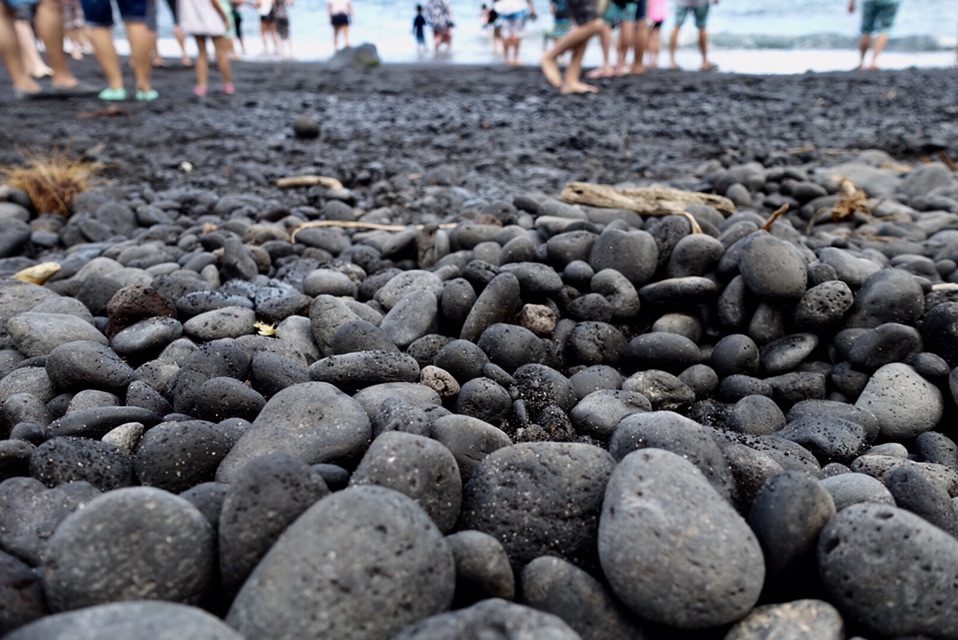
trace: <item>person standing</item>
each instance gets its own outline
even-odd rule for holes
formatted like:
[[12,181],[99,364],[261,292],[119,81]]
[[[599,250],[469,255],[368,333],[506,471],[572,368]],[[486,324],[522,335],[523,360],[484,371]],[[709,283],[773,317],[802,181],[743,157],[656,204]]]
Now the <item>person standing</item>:
[[536,13],[533,0],[498,0],[494,6],[501,24],[501,35],[503,46],[503,51],[506,62],[515,65],[520,65],[519,52],[521,43],[525,35],[526,19],[536,19]]
[[293,59],[293,50],[290,32],[290,27],[289,8],[293,6],[293,0],[274,0],[274,20],[275,32],[279,42],[278,49],[279,57],[285,59]]
[[[599,13],[597,0],[568,0],[567,7],[569,16],[576,26],[556,43],[540,60],[540,67],[549,84],[560,89],[563,94],[594,93],[598,91],[597,87],[581,82],[582,62],[589,40],[602,30],[604,22]],[[558,59],[568,51],[572,55],[564,77],[558,65]]]
[[206,44],[207,38],[211,39],[215,50],[218,67],[222,77],[222,92],[231,96],[235,91],[232,81],[228,39],[232,28],[231,20],[225,6],[218,0],[179,0],[177,8],[180,24],[185,33],[194,37],[197,45],[198,53],[196,64],[197,85],[192,93],[200,97],[206,96],[208,92],[209,57]]
[[260,29],[263,45],[263,50],[262,54],[265,58],[269,56],[269,42],[272,41],[274,53],[279,56],[279,39],[276,29],[274,5],[273,0],[256,0],[257,11],[260,18]]
[[[83,11],[90,29],[90,36],[96,58],[109,85],[97,95],[100,99],[106,101],[121,101],[127,98],[123,77],[118,56],[113,40],[114,15],[111,0],[81,0]],[[151,101],[158,98],[158,92],[151,87],[151,65],[150,52],[152,40],[147,24],[150,0],[117,0],[117,4],[125,29],[130,48],[134,71],[136,91],[135,96],[137,101]]]
[[421,4],[416,4],[416,15],[413,21],[413,32],[417,45],[417,50],[421,53],[425,51],[427,47],[425,37],[426,20],[423,12],[423,8]]
[[[862,4],[861,35],[859,45],[860,61],[856,69],[861,70],[865,68],[865,60],[868,49],[872,47],[872,55],[868,70],[877,70],[877,59],[885,48],[899,5],[899,0],[865,0]],[[848,13],[854,13],[856,6],[856,0],[849,0]],[[876,31],[878,35],[872,44],[872,35]]]
[[[62,8],[56,0],[0,0],[0,54],[6,67],[13,85],[15,96],[20,99],[27,99],[52,96],[65,97],[88,95],[96,91],[78,80],[70,71],[67,58],[63,48],[64,38]],[[16,7],[22,5],[37,5],[36,25],[37,31],[44,44],[52,72],[52,88],[49,92],[43,90],[36,80],[27,73],[21,57],[17,34],[14,25]]]
[[333,39],[334,51],[338,51],[339,47],[338,42],[341,34],[344,40],[344,47],[350,47],[350,41],[349,30],[352,14],[352,8],[350,0],[328,0],[328,10],[330,19],[330,23],[333,29]]
[[451,50],[452,36],[454,24],[451,6],[449,0],[429,0],[426,7],[427,21],[433,30],[435,54],[438,54],[441,45],[446,44],[447,51]]
[[[702,58],[701,70],[708,71],[715,69],[715,65],[708,60],[708,43],[707,22],[709,11],[709,0],[674,0],[676,8],[675,15],[675,24],[671,36],[669,46],[671,61],[670,65],[673,70],[678,68],[675,57],[678,41],[679,32],[690,11],[693,13],[695,25],[698,30],[698,45]],[[715,5],[720,0],[712,0]]]

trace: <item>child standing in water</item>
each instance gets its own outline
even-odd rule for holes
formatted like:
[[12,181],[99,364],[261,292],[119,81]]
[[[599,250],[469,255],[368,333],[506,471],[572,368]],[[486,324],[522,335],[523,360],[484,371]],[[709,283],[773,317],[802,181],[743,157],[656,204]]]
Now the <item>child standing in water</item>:
[[416,4],[416,15],[413,21],[413,32],[415,36],[418,52],[424,52],[427,48],[425,34],[426,20],[423,14],[423,8],[421,4]]
[[222,93],[229,95],[236,92],[232,83],[231,68],[229,57],[230,44],[228,39],[232,30],[231,21],[226,7],[218,0],[178,0],[178,17],[182,28],[186,34],[194,36],[199,53],[196,64],[197,84],[193,91],[195,95],[202,97],[208,94],[209,57],[206,45],[207,38],[212,39],[216,54],[217,64],[223,80]]

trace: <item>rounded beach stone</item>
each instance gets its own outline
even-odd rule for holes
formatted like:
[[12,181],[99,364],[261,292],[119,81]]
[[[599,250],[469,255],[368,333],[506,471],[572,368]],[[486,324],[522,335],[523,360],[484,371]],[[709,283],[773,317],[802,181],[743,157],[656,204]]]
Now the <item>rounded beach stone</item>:
[[676,376],[665,371],[654,369],[637,372],[621,383],[624,390],[637,392],[644,395],[651,403],[654,410],[675,411],[688,407],[695,399],[695,392]]
[[479,295],[465,319],[459,338],[476,342],[487,328],[494,324],[509,322],[521,305],[520,290],[519,282],[515,275],[508,273],[501,273],[494,278]]
[[301,114],[295,118],[292,126],[293,131],[297,138],[304,139],[315,139],[319,137],[321,131],[320,124],[315,118],[306,114]]
[[710,365],[721,378],[736,374],[755,375],[759,373],[760,355],[758,347],[752,338],[743,334],[729,334],[721,338],[715,345],[710,354]]
[[462,500],[462,483],[458,466],[452,453],[440,443],[427,437],[396,431],[381,433],[371,444],[350,479],[350,486],[372,484],[397,490],[415,500],[432,518],[442,533],[449,533],[456,523]]
[[183,323],[183,330],[184,334],[197,340],[205,342],[225,338],[235,338],[240,336],[252,334],[255,330],[254,325],[256,318],[255,312],[251,309],[239,307],[225,307],[204,312],[193,317]]
[[134,370],[125,362],[108,346],[99,342],[76,341],[62,344],[52,350],[48,355],[46,361],[46,369],[51,381],[59,389],[91,388],[113,391],[123,391],[135,377]]
[[220,463],[236,442],[222,429],[210,422],[199,420],[187,420],[160,423],[147,431],[137,447],[134,464],[137,476],[143,485],[151,486],[175,493],[180,493],[197,484],[213,480]]
[[195,399],[195,408],[197,416],[201,419],[216,422],[232,417],[240,418],[250,421],[254,420],[266,403],[265,398],[257,391],[241,381],[231,377],[219,376],[204,382]]
[[221,508],[218,515],[218,547],[222,585],[230,598],[235,594],[258,563],[292,522],[317,501],[330,493],[322,478],[303,462],[287,454],[277,453],[257,457],[244,467],[240,475],[233,483],[226,485]]
[[873,374],[856,401],[855,406],[871,412],[878,419],[880,435],[885,438],[897,440],[912,438],[924,432],[932,430],[942,418],[944,407],[943,397],[939,389],[919,375],[911,366],[900,363],[891,363],[881,367]]
[[490,361],[510,373],[514,371],[524,364],[531,362],[542,362],[546,360],[547,356],[543,340],[524,327],[503,322],[496,322],[483,330],[477,341],[478,345]]
[[438,301],[435,293],[427,290],[416,290],[409,293],[394,305],[384,317],[379,325],[381,329],[399,349],[404,349],[417,339],[428,334],[435,332],[438,318]]
[[17,350],[28,358],[48,354],[61,344],[78,341],[90,341],[105,345],[108,344],[108,340],[93,324],[75,315],[57,313],[25,312],[14,316],[7,321],[7,329]]
[[309,366],[308,373],[312,380],[332,384],[345,390],[351,390],[370,385],[394,382],[417,382],[421,371],[418,362],[410,355],[396,351],[359,351],[338,355],[332,355],[317,361]]
[[735,484],[721,450],[712,431],[691,419],[671,411],[652,411],[632,414],[622,419],[616,427],[609,444],[609,451],[615,460],[620,461],[637,449],[654,448],[666,450],[681,456],[695,465],[721,495],[731,501],[735,494]]
[[52,611],[64,611],[124,600],[161,600],[191,604],[199,603],[211,578],[215,561],[213,534],[208,521],[192,504],[179,497],[161,490],[144,487],[135,487],[111,491],[95,499],[62,521],[48,542],[43,563],[45,589]]
[[163,348],[175,340],[181,337],[183,330],[182,323],[175,318],[167,317],[156,317],[142,320],[125,328],[114,335],[110,343],[116,354],[125,357],[141,357],[145,354],[151,354]]
[[517,444],[499,449],[485,457],[464,487],[459,529],[476,529],[496,537],[504,546],[514,567],[520,567],[537,556],[548,554],[557,555],[587,569],[596,566],[595,547],[597,522],[605,483],[615,463],[608,453],[597,447],[578,443],[538,442]]
[[816,456],[820,463],[839,462],[848,463],[863,452],[866,447],[866,434],[861,424],[836,416],[806,416],[789,421],[782,430],[774,434],[779,437],[798,443]]
[[30,456],[30,474],[49,487],[53,487],[76,481],[86,481],[102,491],[108,491],[133,485],[135,482],[133,457],[130,453],[114,445],[99,441],[85,438],[63,436],[51,438],[36,448]]
[[854,303],[854,295],[849,285],[840,280],[830,280],[817,285],[807,290],[799,301],[795,308],[794,319],[797,326],[804,329],[814,329],[828,326],[841,320]]
[[490,638],[540,638],[544,640],[581,640],[579,635],[561,619],[551,614],[500,599],[488,599],[464,609],[444,613],[427,618],[408,627],[395,636],[392,640],[448,640],[473,637]]
[[886,364],[894,362],[911,363],[922,349],[922,340],[919,331],[913,327],[897,323],[884,323],[873,329],[869,329],[856,338],[848,352],[847,359],[857,369],[865,371],[872,371]]
[[504,431],[478,418],[456,413],[438,418],[434,421],[431,428],[431,437],[447,447],[455,458],[464,484],[470,479],[486,456],[497,450],[512,445],[512,440]]
[[761,300],[769,302],[797,301],[805,294],[807,283],[807,266],[799,253],[791,244],[766,233],[758,233],[744,239],[738,261],[739,269],[749,289]]
[[616,467],[608,483],[599,525],[598,548],[603,571],[617,597],[642,618],[683,629],[701,629],[736,621],[748,613],[758,600],[765,578],[764,561],[760,545],[745,521],[713,487],[696,467],[679,455],[660,449],[644,449],[628,454]]
[[796,403],[789,409],[786,417],[789,421],[804,417],[813,417],[833,416],[843,418],[860,424],[865,431],[867,441],[872,443],[879,433],[879,425],[876,417],[868,410],[849,404],[832,400],[822,400],[807,400]]
[[191,415],[195,414],[195,400],[203,384],[210,379],[221,376],[232,377],[244,381],[248,374],[250,362],[250,354],[233,340],[225,339],[204,344],[190,353],[170,383],[174,411]]
[[609,589],[585,571],[571,563],[553,556],[541,556],[528,563],[523,569],[521,575],[521,589],[523,603],[537,610],[552,614],[562,619],[584,640],[601,640],[615,638],[645,638],[637,619],[619,603]]
[[568,359],[573,362],[588,366],[600,364],[607,364],[611,366],[618,366],[622,358],[627,355],[628,344],[626,339],[620,330],[614,326],[605,322],[591,321],[585,321],[576,323],[566,342],[566,351]]
[[672,333],[662,332],[653,332],[640,335],[629,341],[625,356],[630,367],[637,370],[654,368],[677,374],[691,366],[700,363],[702,359],[701,351],[696,343],[684,336]]
[[804,599],[758,607],[733,626],[725,636],[723,640],[767,640],[771,638],[778,640],[804,640],[813,638],[817,640],[845,640],[844,622],[839,612],[830,604],[822,600]]
[[780,407],[770,397],[759,395],[747,395],[736,402],[729,409],[727,417],[727,427],[737,432],[749,435],[769,435],[781,430],[786,424],[786,419]]
[[617,271],[627,278],[634,286],[639,287],[648,282],[655,272],[658,264],[659,252],[655,240],[651,234],[639,230],[626,231],[609,227],[597,236],[591,246],[588,261],[597,273],[605,269],[611,269]]
[[104,638],[123,638],[127,640],[155,640],[163,638],[176,638],[180,640],[243,640],[242,636],[219,619],[207,612],[195,607],[171,602],[138,601],[134,602],[121,602],[90,607],[77,611],[66,612],[46,617],[20,629],[5,638],[9,640],[100,640]]
[[49,614],[39,576],[28,566],[16,558],[0,550],[0,634],[4,635]]
[[69,413],[48,424],[46,434],[48,438],[63,436],[81,436],[87,438],[100,438],[113,429],[123,424],[133,422],[141,423],[147,427],[151,427],[160,421],[160,416],[151,410],[135,406],[102,406],[89,408]]
[[256,418],[251,427],[240,439],[221,463],[216,474],[216,480],[229,483],[235,480],[243,467],[254,458],[267,453],[286,452],[310,464],[360,457],[371,437],[370,419],[360,403],[331,385],[321,382],[308,382],[291,386],[273,396]]
[[582,398],[568,414],[576,431],[600,440],[604,440],[610,437],[621,420],[631,414],[652,411],[651,404],[645,396],[635,392],[613,389],[596,390]]
[[307,637],[350,637],[358,640],[390,638],[410,624],[449,608],[455,587],[455,565],[451,550],[432,520],[413,500],[393,490],[375,486],[348,487],[317,502],[293,523],[260,562],[235,599],[225,620],[244,637],[268,637],[278,640],[297,640]]
[[101,494],[99,490],[89,483],[81,481],[69,483],[50,489],[34,478],[14,477],[0,483],[0,547],[33,567],[40,565],[50,534],[63,519]]
[[837,512],[831,496],[818,480],[801,471],[786,471],[768,480],[755,497],[748,515],[748,523],[763,548],[766,566],[766,590],[776,594],[791,593],[798,589],[809,589],[817,580],[815,573],[815,547],[820,531]]
[[921,323],[920,330],[925,349],[942,357],[952,367],[958,367],[958,302],[946,302],[936,305],[928,310]]
[[913,326],[924,311],[924,294],[917,278],[903,270],[889,268],[877,271],[868,278],[856,294],[855,303],[845,319],[845,327],[873,328],[888,322],[894,322]]
[[958,539],[958,514],[946,489],[923,468],[917,465],[907,465],[893,470],[885,478],[884,483],[893,497],[896,505],[921,517]]
[[453,608],[461,608],[486,599],[498,598],[513,601],[516,590],[516,580],[506,552],[501,543],[492,536],[475,530],[465,530],[445,536],[454,557],[456,570],[456,584]]
[[892,636],[926,635],[932,637],[953,638],[958,627],[958,590],[955,578],[958,573],[958,540],[918,516],[897,507],[877,504],[855,504],[841,511],[824,528],[818,541],[818,565],[822,580],[831,601],[848,620],[877,635]]
[[791,334],[771,341],[762,348],[760,354],[760,367],[766,376],[775,376],[792,371],[808,358],[820,343],[817,335],[810,333]]

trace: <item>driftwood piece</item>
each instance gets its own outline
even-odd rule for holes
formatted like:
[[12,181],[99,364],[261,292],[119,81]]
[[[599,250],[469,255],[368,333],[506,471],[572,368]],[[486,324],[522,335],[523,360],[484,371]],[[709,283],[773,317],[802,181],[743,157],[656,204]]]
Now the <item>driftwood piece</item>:
[[416,229],[421,231],[433,227],[437,229],[451,229],[456,227],[458,223],[445,223],[437,225],[427,225],[423,224],[409,225],[391,225],[358,221],[321,220],[306,222],[294,228],[291,234],[291,241],[295,243],[295,237],[298,232],[304,229],[313,228],[331,227],[349,229],[374,230],[396,232],[400,232],[409,229]]
[[331,189],[339,189],[343,187],[342,183],[338,180],[332,177],[316,175],[304,175],[300,176],[293,176],[278,179],[276,183],[277,188],[286,188],[320,186]]
[[726,216],[734,212],[735,208],[731,200],[722,196],[685,191],[666,187],[653,187],[629,189],[620,189],[606,185],[580,182],[575,182],[567,184],[560,197],[565,202],[604,208],[617,208],[632,211],[642,215],[657,216],[682,215],[688,218],[695,233],[701,233],[701,228],[691,215],[684,210],[688,205],[699,204],[710,206]]

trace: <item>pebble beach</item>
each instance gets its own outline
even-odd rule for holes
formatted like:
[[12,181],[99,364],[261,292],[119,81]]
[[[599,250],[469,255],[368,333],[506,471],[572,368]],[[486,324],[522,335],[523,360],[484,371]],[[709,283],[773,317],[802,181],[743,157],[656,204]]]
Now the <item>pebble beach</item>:
[[[106,104],[90,98],[20,101],[0,91],[0,166],[13,167],[56,156],[97,167],[66,217],[38,209],[23,190],[0,185],[0,634],[3,640],[339,638],[425,640],[496,639],[958,639],[958,171],[958,69],[764,75],[660,71],[598,81],[598,95],[560,96],[533,66],[364,64],[350,51],[323,63],[236,62],[232,95],[195,95],[193,69],[155,69],[156,102]],[[101,83],[95,61],[71,64],[81,81]]]

